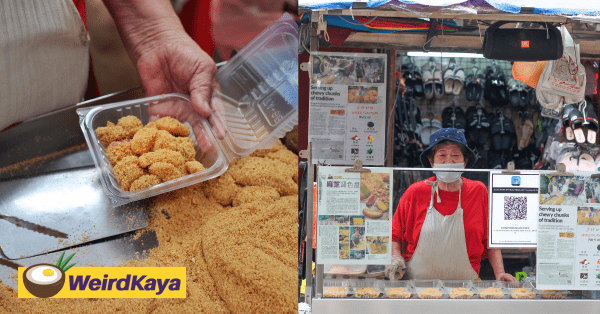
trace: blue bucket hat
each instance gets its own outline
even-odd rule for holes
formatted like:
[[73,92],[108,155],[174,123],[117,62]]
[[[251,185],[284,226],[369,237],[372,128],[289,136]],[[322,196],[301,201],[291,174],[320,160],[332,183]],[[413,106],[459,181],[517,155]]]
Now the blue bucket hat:
[[430,143],[428,147],[424,150],[420,156],[421,162],[424,167],[432,167],[427,157],[429,157],[432,151],[431,149],[435,146],[441,142],[446,140],[454,142],[460,144],[465,147],[468,154],[463,157],[467,160],[466,168],[472,167],[476,159],[475,153],[467,146],[467,143],[463,132],[455,128],[443,128],[430,135]]

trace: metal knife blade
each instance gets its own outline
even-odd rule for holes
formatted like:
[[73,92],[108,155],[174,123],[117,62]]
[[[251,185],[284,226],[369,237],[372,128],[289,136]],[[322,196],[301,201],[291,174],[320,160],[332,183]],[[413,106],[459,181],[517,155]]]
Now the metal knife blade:
[[62,232],[52,229],[35,224],[12,216],[7,216],[0,214],[0,219],[3,219],[17,226],[18,227],[22,227],[29,230],[47,235],[58,238],[68,238],[68,235]]

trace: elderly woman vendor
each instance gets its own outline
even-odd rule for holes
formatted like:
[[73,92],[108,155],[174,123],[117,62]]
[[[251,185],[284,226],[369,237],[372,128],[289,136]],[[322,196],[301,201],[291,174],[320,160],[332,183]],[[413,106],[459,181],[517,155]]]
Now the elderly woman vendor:
[[[479,278],[481,259],[489,258],[497,280],[508,281],[517,281],[512,275],[505,273],[500,249],[487,249],[488,233],[488,191],[483,183],[462,178],[461,172],[435,171],[436,176],[423,181],[412,184],[403,195],[393,216],[392,233],[392,263],[386,267],[386,275],[391,278],[422,279],[471,280]],[[421,161],[425,167],[430,165],[434,168],[461,169],[473,165],[476,155],[468,148],[463,132],[453,128],[443,128],[430,135],[430,145],[421,155]]]

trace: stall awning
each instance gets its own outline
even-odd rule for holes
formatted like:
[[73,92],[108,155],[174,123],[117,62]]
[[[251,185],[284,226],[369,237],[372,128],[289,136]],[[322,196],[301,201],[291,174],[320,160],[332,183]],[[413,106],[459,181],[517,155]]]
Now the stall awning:
[[[472,0],[468,1],[458,0],[369,0],[361,2],[366,2],[368,8],[399,8],[411,10],[418,10],[421,6],[440,7],[454,6],[457,5],[474,10],[488,10],[492,8],[510,13],[519,13],[524,12],[549,15],[582,15],[595,16],[600,15],[600,1],[592,0],[573,1],[555,0],[479,0]],[[314,9],[337,9],[350,8],[353,3],[362,1],[319,0],[299,0],[299,6]]]

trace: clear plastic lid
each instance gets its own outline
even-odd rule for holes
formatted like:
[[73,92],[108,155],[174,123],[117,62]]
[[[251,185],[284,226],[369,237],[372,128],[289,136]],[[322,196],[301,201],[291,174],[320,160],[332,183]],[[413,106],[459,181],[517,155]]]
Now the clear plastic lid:
[[323,282],[323,297],[330,298],[345,298],[352,293],[349,281],[344,279],[324,279]]
[[[415,291],[412,285],[411,281],[405,280],[392,280],[388,281],[381,281],[381,286],[384,291],[386,297],[394,299],[396,298],[403,299],[411,298],[415,295]],[[403,292],[399,288],[406,290],[410,294],[407,295]]]
[[270,147],[298,122],[297,110],[298,104],[298,60],[297,55],[298,35],[297,25],[288,13],[274,23],[235,55],[217,74],[216,79],[220,89],[213,101],[219,102],[223,108],[222,118],[227,126],[227,133],[222,146],[228,150],[226,156],[237,157],[243,157],[258,149]]
[[[506,292],[501,282],[497,281],[479,280],[475,280],[477,281],[473,281],[473,285],[479,295],[480,298],[495,299],[500,299],[506,297]],[[490,291],[490,288],[494,288],[499,290]]]
[[[217,120],[222,121],[226,124],[226,132],[223,140],[217,140],[217,132],[211,128],[207,120],[194,113],[188,96],[180,94],[169,94],[87,108],[81,108],[77,110],[80,120],[80,124],[97,168],[100,172],[104,188],[113,205],[117,206],[181,188],[217,177],[224,173],[233,158],[247,156],[256,150],[271,147],[298,123],[297,48],[298,35],[296,25],[291,17],[286,14],[259,35],[218,71],[216,78],[219,88],[212,100],[215,107],[223,109],[215,113]],[[136,116],[145,125],[150,122],[150,111],[157,106],[170,106],[170,112],[178,112],[173,117],[195,129],[203,128],[206,132],[209,141],[215,143],[215,148],[207,154],[201,151],[193,131],[190,136],[193,140],[196,150],[196,159],[207,169],[156,185],[144,190],[133,192],[121,190],[118,181],[112,173],[112,166],[106,153],[106,148],[98,138],[95,132],[96,128],[106,126],[108,121],[117,124],[119,118],[130,115]]]
[[473,285],[473,281],[469,280],[442,280],[442,285],[444,289],[446,294],[448,294],[451,299],[464,299],[473,298],[477,293],[477,292]]
[[353,290],[354,298],[376,298],[380,297],[380,296],[383,291],[381,284],[379,280],[371,279],[355,279],[350,281],[350,284]]

